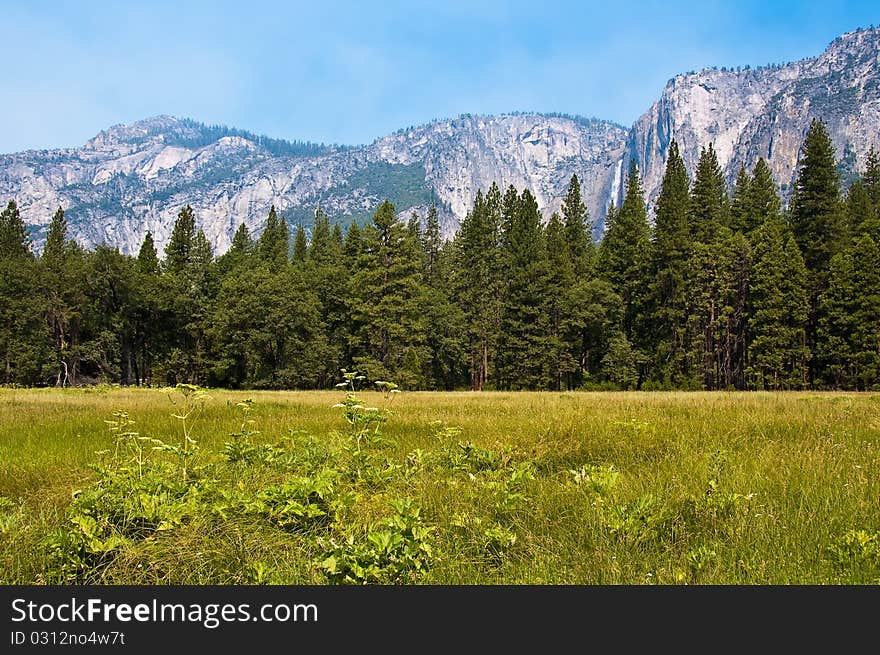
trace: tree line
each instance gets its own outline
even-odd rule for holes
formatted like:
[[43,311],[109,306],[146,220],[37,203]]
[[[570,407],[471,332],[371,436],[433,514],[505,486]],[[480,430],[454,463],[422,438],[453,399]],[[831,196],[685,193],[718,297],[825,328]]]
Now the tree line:
[[102,382],[157,386],[181,382],[229,388],[328,388],[338,381],[340,369],[359,370],[372,380],[389,379],[408,389],[876,389],[880,384],[880,165],[872,147],[862,176],[843,193],[832,144],[822,121],[813,121],[803,143],[793,195],[785,209],[767,163],[760,158],[752,171],[741,169],[730,192],[711,144],[703,149],[692,181],[673,140],[651,224],[637,166],[631,164],[622,201],[609,207],[604,238],[596,245],[577,177],[572,177],[561,210],[544,223],[531,191],[493,186],[478,194],[454,239],[443,240],[435,206],[423,226],[417,215],[403,222],[389,201],[382,202],[367,225],[352,224],[345,232],[318,208],[309,238],[301,225],[292,236],[273,206],[258,239],[241,224],[228,251],[216,258],[189,205],[180,211],[162,259],[149,232],[135,258],[103,244],[87,251],[68,238],[63,210],[54,214],[41,256],[35,256],[14,200],[0,215],[0,381],[6,384],[62,386]]

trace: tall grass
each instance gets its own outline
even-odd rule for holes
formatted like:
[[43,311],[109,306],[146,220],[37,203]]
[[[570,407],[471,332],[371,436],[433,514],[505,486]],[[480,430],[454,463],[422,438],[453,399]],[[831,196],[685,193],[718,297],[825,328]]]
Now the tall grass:
[[[457,584],[875,584],[880,582],[880,398],[877,394],[776,393],[405,393],[391,399],[373,391],[360,394],[366,405],[389,406],[393,413],[381,427],[382,438],[360,453],[353,451],[339,407],[343,392],[238,392],[213,390],[193,428],[204,472],[199,506],[171,528],[128,542],[87,579],[98,583],[268,583],[319,584],[336,580],[325,561],[378,561],[375,577],[358,581]],[[112,449],[115,440],[105,423],[117,409],[127,411],[140,435],[171,442],[182,434],[167,392],[158,390],[0,390],[0,583],[58,582],[46,545],[49,535],[72,531],[69,509],[73,492],[95,486],[97,452]],[[247,499],[328,469],[335,473],[332,521],[294,528],[273,523],[266,509],[219,510],[224,493]],[[242,415],[235,404],[252,397],[253,444],[284,444],[281,459],[229,462],[221,454],[231,434],[241,431]],[[396,529],[419,552],[402,565],[393,550],[375,544]],[[393,508],[400,499],[410,499],[419,510]]]

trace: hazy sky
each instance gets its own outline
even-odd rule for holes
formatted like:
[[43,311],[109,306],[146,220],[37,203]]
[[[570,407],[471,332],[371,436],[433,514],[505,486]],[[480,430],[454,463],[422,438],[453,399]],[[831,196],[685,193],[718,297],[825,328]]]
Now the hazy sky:
[[110,125],[164,113],[238,127],[274,137],[359,145],[400,128],[463,113],[498,113],[516,110],[571,113],[610,119],[628,126],[656,99],[668,79],[679,72],[711,66],[762,65],[817,55],[839,34],[880,22],[878,2],[781,2],[742,0],[735,2],[557,2],[549,0],[498,2],[404,2],[164,1],[118,2],[0,0],[2,100],[0,104],[0,152],[79,145]]

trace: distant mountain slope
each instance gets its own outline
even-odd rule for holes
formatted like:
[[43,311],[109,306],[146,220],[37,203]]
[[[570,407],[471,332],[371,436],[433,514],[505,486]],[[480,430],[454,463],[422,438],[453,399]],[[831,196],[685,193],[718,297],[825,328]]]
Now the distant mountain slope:
[[701,148],[712,142],[731,183],[742,163],[750,169],[761,155],[766,158],[787,197],[795,174],[799,147],[812,118],[825,119],[846,176],[861,168],[871,143],[880,147],[880,27],[848,33],[834,40],[820,56],[780,66],[734,70],[709,69],[677,76],[668,83],[660,98],[629,130],[611,122],[574,116],[519,113],[494,116],[466,115],[396,132],[365,146],[344,147],[282,141],[231,128],[203,125],[191,120],[161,116],[105,130],[80,148],[0,154],[0,199],[16,198],[40,248],[47,224],[58,205],[66,210],[75,238],[87,245],[105,242],[135,253],[148,229],[163,249],[180,206],[190,203],[217,254],[228,248],[235,229],[243,222],[258,234],[272,204],[292,223],[309,227],[318,204],[337,221],[365,220],[383,198],[390,198],[401,214],[424,213],[432,201],[437,201],[445,234],[454,234],[478,191],[493,183],[532,189],[545,216],[558,208],[572,173],[580,177],[584,198],[600,234],[607,204],[622,194],[622,173],[634,158],[642,171],[649,207],[656,199],[671,138],[678,139],[689,172],[694,172]]
[[111,243],[130,253],[137,250],[147,230],[152,231],[159,247],[165,247],[179,207],[189,203],[217,253],[227,249],[236,228],[243,222],[258,234],[272,204],[292,223],[309,227],[317,205],[339,220],[366,219],[381,200],[388,196],[401,213],[424,212],[433,200],[439,205],[445,233],[454,233],[479,188],[486,189],[492,181],[533,189],[543,210],[557,209],[572,173],[578,173],[592,192],[586,197],[589,208],[598,216],[610,197],[616,164],[622,154],[627,131],[613,123],[569,117],[518,114],[491,117],[467,116],[401,131],[363,147],[341,148],[267,140],[237,130],[210,128],[190,121],[161,116],[105,130],[81,148],[0,155],[0,198],[15,197],[27,222],[34,227],[37,244],[56,207],[64,207],[75,237],[84,244]]
[[713,143],[721,165],[732,184],[742,163],[751,170],[759,157],[767,159],[778,183],[787,197],[795,177],[799,148],[812,118],[820,118],[826,122],[845,173],[851,173],[864,165],[866,153],[873,142],[880,149],[880,27],[848,33],[834,40],[821,56],[784,65],[755,69],[723,70],[709,69],[677,76],[668,82],[660,98],[633,126],[628,137],[624,167],[634,158],[642,171],[649,203],[653,203],[658,193],[670,141],[675,138],[679,143],[686,166],[691,174],[695,170],[701,148]]

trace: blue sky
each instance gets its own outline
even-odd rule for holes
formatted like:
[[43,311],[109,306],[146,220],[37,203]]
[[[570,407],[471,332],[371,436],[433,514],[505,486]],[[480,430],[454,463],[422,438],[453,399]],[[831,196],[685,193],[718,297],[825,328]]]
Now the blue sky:
[[497,2],[419,1],[347,2],[222,1],[120,2],[0,0],[3,61],[0,73],[4,95],[0,104],[0,152],[79,145],[110,125],[161,114],[190,117],[208,123],[221,123],[281,138],[352,144],[365,143],[399,128],[459,114],[536,110],[597,116],[629,125],[656,99],[668,79],[677,73],[709,66],[762,65],[818,55],[835,36],[880,22],[878,2],[779,2],[743,0],[736,2],[563,2],[544,0]]

